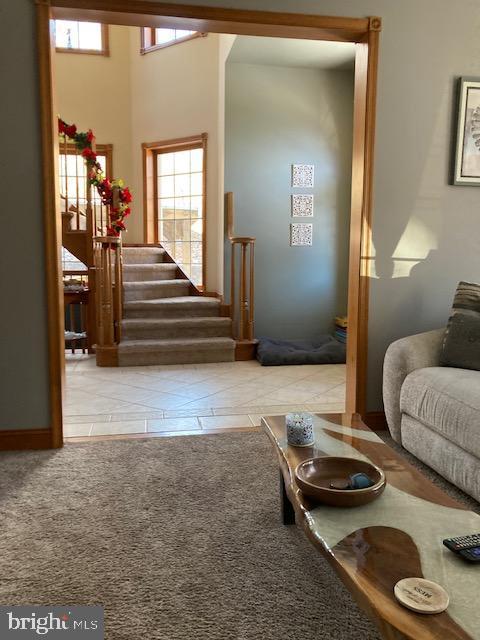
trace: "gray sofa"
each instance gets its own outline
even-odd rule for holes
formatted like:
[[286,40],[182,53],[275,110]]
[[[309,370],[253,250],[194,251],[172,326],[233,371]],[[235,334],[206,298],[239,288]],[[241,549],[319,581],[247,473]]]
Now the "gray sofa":
[[386,417],[392,438],[419,459],[480,502],[480,371],[439,366],[445,328],[401,339],[391,344],[386,353],[384,365],[383,392]]

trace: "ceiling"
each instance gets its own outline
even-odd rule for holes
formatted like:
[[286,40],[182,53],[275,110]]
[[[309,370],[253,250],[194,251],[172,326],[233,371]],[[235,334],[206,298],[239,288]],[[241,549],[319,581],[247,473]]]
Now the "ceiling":
[[248,36],[239,35],[236,38],[228,57],[228,62],[293,67],[327,69],[354,69],[355,44],[352,43],[268,37]]

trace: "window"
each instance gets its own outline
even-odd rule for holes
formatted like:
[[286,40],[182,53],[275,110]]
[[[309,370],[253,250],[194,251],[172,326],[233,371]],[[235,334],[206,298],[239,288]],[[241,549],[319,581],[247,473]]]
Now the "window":
[[83,22],[63,20],[55,20],[55,40],[56,50],[60,52],[86,53],[88,54],[109,55],[108,44],[108,26],[104,24],[89,22]]
[[195,31],[173,29],[157,28],[143,27],[141,30],[141,54],[163,48],[198,37],[202,37],[207,34]]
[[[60,184],[61,214],[69,213],[71,217],[71,230],[85,230],[87,226],[86,210],[87,204],[87,192],[86,167],[84,159],[76,150],[74,144],[61,144],[59,159],[59,180]],[[112,145],[104,145],[96,144],[97,159],[107,176],[112,176]],[[98,191],[92,187],[91,196],[91,201],[95,215],[103,209]]]
[[153,145],[143,145],[152,156],[153,162],[153,199],[155,234],[154,239],[163,246],[196,286],[202,288],[205,281],[204,254],[205,242],[205,185],[206,133],[199,137],[186,139],[176,142]]

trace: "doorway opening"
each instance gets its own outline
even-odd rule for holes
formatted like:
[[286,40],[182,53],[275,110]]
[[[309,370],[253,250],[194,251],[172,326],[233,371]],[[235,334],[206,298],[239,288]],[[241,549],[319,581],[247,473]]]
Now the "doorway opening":
[[[126,3],[123,12],[97,11],[93,1],[88,9],[79,9],[69,3],[57,0],[50,9],[44,5],[38,5],[41,69],[44,123],[44,154],[47,168],[54,167],[58,157],[53,122],[53,93],[50,81],[51,61],[47,43],[51,37],[47,25],[50,18],[91,21],[100,20],[105,23],[155,28],[173,31],[197,31],[212,33],[236,32],[240,34],[249,35],[329,40],[333,39],[356,43],[351,215],[348,291],[349,341],[347,347],[347,413],[364,412],[368,289],[367,285],[368,275],[375,91],[379,19],[342,19],[305,16],[288,16],[290,26],[285,25],[285,15],[250,12],[221,11],[204,8],[189,8],[187,16],[185,8],[152,3],[151,14],[136,15],[131,3]],[[61,328],[62,301],[55,294],[52,276],[58,276],[58,267],[49,268],[48,276],[50,299],[49,311],[56,320],[56,327]],[[171,221],[172,208],[164,207],[165,217],[159,217],[158,198],[153,207],[153,232],[159,234],[171,233],[172,226],[164,223]],[[51,337],[52,351],[52,379],[59,381],[63,351],[56,335]],[[55,171],[46,171],[46,203],[50,203],[50,212],[55,209],[55,194],[58,188],[58,177]],[[61,413],[58,394],[53,393],[52,402],[57,417],[52,444],[59,446],[61,442]],[[59,240],[55,225],[51,220],[47,226],[47,250],[51,258]],[[173,202],[173,232],[175,235],[176,211],[182,212],[181,203]],[[191,230],[190,233],[190,262],[183,263],[193,268]],[[205,195],[191,192],[185,196],[191,198]],[[152,152],[152,159],[158,164],[158,155]],[[174,235],[173,242],[186,242]],[[191,225],[191,201],[190,208],[182,208],[189,211]],[[144,207],[144,216],[148,215],[148,207]],[[158,169],[155,174],[158,189]]]

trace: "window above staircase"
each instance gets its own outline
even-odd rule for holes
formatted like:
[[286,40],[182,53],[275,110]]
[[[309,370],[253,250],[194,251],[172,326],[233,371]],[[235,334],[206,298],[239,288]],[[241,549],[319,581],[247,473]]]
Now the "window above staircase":
[[173,29],[144,27],[141,30],[141,46],[140,53],[143,54],[174,45],[199,37],[207,36],[207,34],[196,31]]
[[85,22],[66,20],[55,20],[54,23],[56,51],[62,53],[79,53],[109,56],[108,31],[108,25],[94,22]]

